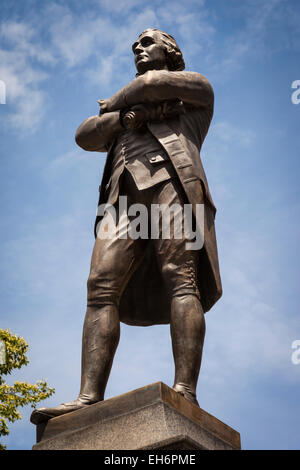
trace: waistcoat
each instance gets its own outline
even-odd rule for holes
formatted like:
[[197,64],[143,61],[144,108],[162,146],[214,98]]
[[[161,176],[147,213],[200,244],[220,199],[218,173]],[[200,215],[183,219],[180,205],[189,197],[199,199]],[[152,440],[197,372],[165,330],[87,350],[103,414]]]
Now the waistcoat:
[[157,140],[147,128],[144,127],[140,129],[127,130],[119,134],[113,152],[113,157],[111,171],[111,176],[105,188],[109,194],[107,202],[111,204],[115,203],[119,194],[119,186],[120,178],[125,168],[130,172],[136,185],[139,190],[143,190],[151,187],[159,183],[170,179],[177,176],[175,170],[169,157],[164,149]]

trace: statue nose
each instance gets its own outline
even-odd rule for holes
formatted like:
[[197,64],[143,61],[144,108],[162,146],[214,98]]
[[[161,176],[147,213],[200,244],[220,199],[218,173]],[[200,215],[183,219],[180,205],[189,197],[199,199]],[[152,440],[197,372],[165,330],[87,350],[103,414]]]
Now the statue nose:
[[135,51],[136,56],[138,53],[143,51],[144,49],[141,44],[140,44],[136,46]]

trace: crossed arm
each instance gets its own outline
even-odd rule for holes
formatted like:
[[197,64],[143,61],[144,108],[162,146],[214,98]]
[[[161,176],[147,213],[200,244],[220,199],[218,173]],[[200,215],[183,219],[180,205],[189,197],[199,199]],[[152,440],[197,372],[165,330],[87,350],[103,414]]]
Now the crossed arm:
[[139,104],[150,105],[157,105],[161,102],[179,100],[195,107],[203,107],[212,106],[214,97],[212,88],[207,79],[202,75],[195,72],[171,72],[164,70],[158,71],[154,70],[145,73],[132,81],[107,100],[100,100],[100,116],[93,116],[84,121],[79,127],[76,132],[75,140],[79,146],[86,150],[93,151],[107,151],[108,144],[124,129],[120,119],[120,110],[129,109]]

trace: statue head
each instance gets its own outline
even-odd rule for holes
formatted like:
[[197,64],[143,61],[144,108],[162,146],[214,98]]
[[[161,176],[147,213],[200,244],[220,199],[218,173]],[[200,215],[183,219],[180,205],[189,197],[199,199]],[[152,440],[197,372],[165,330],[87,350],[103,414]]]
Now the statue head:
[[165,69],[171,71],[177,71],[184,70],[185,66],[182,54],[174,38],[170,35],[158,29],[149,28],[140,34],[137,41],[133,44],[132,49],[134,54],[134,58],[138,74],[142,74],[149,70],[158,70]]

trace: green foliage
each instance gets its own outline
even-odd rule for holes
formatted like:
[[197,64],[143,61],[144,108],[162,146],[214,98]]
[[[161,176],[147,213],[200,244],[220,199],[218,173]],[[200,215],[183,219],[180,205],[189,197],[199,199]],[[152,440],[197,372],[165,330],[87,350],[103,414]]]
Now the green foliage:
[[[5,360],[0,365],[0,436],[8,435],[9,433],[7,422],[12,422],[21,419],[21,415],[17,408],[30,404],[34,408],[37,403],[49,397],[54,393],[54,389],[48,386],[46,381],[41,380],[34,384],[16,381],[13,385],[8,385],[5,381],[4,376],[9,375],[15,369],[19,369],[29,363],[26,353],[28,349],[28,345],[24,338],[11,334],[9,330],[0,329],[0,340],[5,346]],[[4,450],[5,446],[0,443],[0,450]]]

